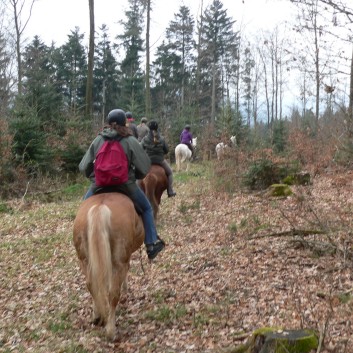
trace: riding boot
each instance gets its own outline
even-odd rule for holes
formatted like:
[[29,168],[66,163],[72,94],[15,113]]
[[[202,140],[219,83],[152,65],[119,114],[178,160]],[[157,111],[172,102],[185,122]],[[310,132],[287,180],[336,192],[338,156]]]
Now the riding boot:
[[168,184],[167,191],[168,197],[172,197],[176,196],[176,193],[173,189],[173,176],[171,173],[168,177]]

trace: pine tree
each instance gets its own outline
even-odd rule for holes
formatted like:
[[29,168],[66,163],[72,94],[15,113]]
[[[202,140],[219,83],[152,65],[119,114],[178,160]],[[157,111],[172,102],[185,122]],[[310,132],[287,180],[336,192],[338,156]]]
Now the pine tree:
[[223,101],[222,72],[223,58],[230,58],[230,53],[234,53],[234,49],[238,44],[239,39],[233,28],[234,21],[227,15],[227,11],[223,9],[223,4],[218,0],[214,0],[209,7],[206,8],[202,16],[203,25],[201,29],[200,38],[200,56],[199,60],[200,64],[200,103],[204,108],[202,115],[214,124],[217,113],[222,105]]
[[23,101],[35,114],[38,118],[42,126],[56,126],[60,123],[62,100],[55,74],[55,68],[52,59],[53,47],[48,47],[43,43],[37,35],[33,40],[25,49],[23,56]]
[[144,77],[143,72],[141,69],[141,54],[143,51],[143,41],[141,37],[142,31],[142,22],[144,9],[138,0],[129,0],[130,7],[125,13],[126,21],[122,21],[124,28],[124,33],[116,37],[122,42],[121,46],[125,49],[125,56],[121,63],[120,67],[122,76],[121,81],[122,88],[121,93],[121,97],[119,100],[119,106],[125,109],[131,110],[135,114],[141,114],[144,110]]
[[194,56],[195,42],[193,38],[195,22],[189,8],[185,6],[181,6],[173,21],[171,21],[167,29],[166,34],[170,50],[176,55],[180,57],[181,66],[179,75],[181,79],[181,85],[179,94],[181,107],[183,108],[185,101],[185,97],[191,97],[194,95],[190,95],[191,91],[187,92],[187,87],[191,88],[190,84],[191,74],[194,68]]
[[180,102],[175,98],[180,96],[181,78],[180,72],[181,74],[182,67],[181,58],[171,50],[170,45],[168,45],[163,41],[161,45],[157,49],[156,58],[153,64],[154,68],[155,86],[152,91],[153,105],[155,113],[166,121],[172,120],[180,109]]
[[118,63],[115,58],[111,43],[108,34],[108,29],[106,25],[102,25],[100,29],[101,33],[96,47],[94,77],[94,110],[101,118],[103,122],[108,112],[118,106],[118,98],[120,95],[121,90],[120,83],[120,74],[118,68]]
[[65,102],[70,109],[72,114],[76,115],[76,114],[84,112],[84,108],[86,87],[87,63],[87,58],[85,49],[82,43],[84,35],[79,33],[79,28],[77,27],[68,36],[68,40],[66,43],[56,50],[55,59],[57,67],[57,78],[61,85],[62,92],[65,98]]

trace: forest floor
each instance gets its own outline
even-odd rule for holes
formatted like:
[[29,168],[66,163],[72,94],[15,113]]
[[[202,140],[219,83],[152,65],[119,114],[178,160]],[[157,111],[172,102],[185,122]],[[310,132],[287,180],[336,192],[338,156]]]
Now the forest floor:
[[158,224],[160,235],[168,244],[165,250],[150,264],[143,249],[133,254],[129,276],[129,293],[119,305],[116,321],[117,337],[114,342],[106,342],[102,329],[91,324],[91,299],[80,271],[72,240],[72,224],[81,198],[46,203],[35,201],[24,204],[16,200],[10,201],[0,215],[0,352],[126,352],[225,352],[240,344],[257,328],[271,326],[293,329],[306,328],[317,330],[324,343],[320,352],[353,353],[353,242],[352,233],[353,191],[353,173],[348,171],[327,173],[316,176],[311,185],[293,187],[294,195],[286,198],[272,198],[265,192],[252,193],[241,190],[231,194],[213,190],[209,169],[202,165],[191,164],[191,173],[175,173],[176,198],[169,199],[163,195]]

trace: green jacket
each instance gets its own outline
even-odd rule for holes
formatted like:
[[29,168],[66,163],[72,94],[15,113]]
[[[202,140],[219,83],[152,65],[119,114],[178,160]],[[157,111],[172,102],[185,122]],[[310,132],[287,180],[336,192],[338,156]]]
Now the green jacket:
[[140,143],[143,148],[147,153],[147,154],[150,158],[152,164],[161,164],[165,158],[163,156],[169,152],[169,148],[163,136],[161,136],[158,131],[156,142],[154,142],[153,131],[151,130],[148,134],[148,135],[144,137]]
[[[151,166],[150,160],[136,138],[132,136],[128,136],[119,140],[127,156],[129,164],[129,179],[124,185],[131,191],[138,186],[136,184],[136,179],[143,179],[147,174]],[[79,171],[82,173],[94,183],[94,162],[98,151],[106,139],[118,138],[119,136],[115,130],[108,127],[103,130],[93,141],[79,164]]]

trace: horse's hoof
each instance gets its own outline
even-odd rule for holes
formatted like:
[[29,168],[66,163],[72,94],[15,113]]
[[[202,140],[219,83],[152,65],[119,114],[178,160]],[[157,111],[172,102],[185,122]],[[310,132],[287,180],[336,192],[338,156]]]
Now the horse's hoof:
[[105,327],[106,335],[107,339],[112,342],[113,341],[114,341],[116,337],[116,333],[115,320],[111,321],[110,319],[109,321]]
[[102,317],[97,317],[92,320],[92,324],[96,326],[103,326],[103,322],[101,318]]
[[176,196],[176,192],[175,192],[168,194],[169,199],[171,197],[175,197]]
[[106,333],[106,337],[108,341],[113,342],[115,341],[116,337],[115,333],[115,329],[112,331],[108,331],[107,329]]

